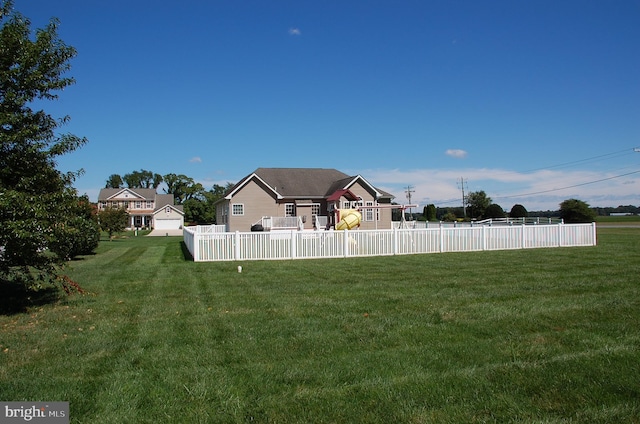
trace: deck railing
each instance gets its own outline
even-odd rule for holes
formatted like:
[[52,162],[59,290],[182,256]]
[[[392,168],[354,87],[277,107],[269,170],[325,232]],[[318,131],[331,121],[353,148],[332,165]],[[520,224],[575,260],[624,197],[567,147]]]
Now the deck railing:
[[183,232],[184,242],[195,261],[273,260],[284,259],[336,258],[343,257],[400,255],[432,253],[477,251],[579,246],[596,246],[596,225],[591,224],[526,225],[459,227],[442,226],[433,228],[380,230],[324,231],[226,232],[215,233],[203,231],[202,227],[185,227]]

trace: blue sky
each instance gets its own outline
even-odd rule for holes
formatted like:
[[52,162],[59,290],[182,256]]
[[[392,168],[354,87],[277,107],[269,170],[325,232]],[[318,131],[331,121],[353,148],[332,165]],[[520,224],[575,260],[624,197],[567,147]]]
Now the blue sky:
[[236,182],[259,167],[302,167],[335,168],[351,175],[361,175],[373,184],[394,194],[398,203],[407,203],[405,191],[410,186],[413,203],[460,206],[462,179],[466,192],[482,190],[507,211],[518,202],[530,210],[558,209],[560,201],[575,197],[595,206],[640,205],[640,137],[640,1],[618,0],[422,1],[271,1],[57,0],[15,0],[15,9],[31,19],[34,28],[44,26],[52,16],[60,19],[59,36],[79,51],[69,74],[77,81],[44,109],[56,116],[70,115],[71,121],[62,130],[90,139],[85,147],[60,159],[60,170],[86,170],[74,185],[94,201],[109,175],[144,169],[157,173],[183,173],[209,187]]

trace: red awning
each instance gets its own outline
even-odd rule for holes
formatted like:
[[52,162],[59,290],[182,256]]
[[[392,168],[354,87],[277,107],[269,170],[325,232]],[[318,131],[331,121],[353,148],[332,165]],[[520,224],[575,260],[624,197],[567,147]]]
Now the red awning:
[[347,200],[354,201],[359,200],[359,197],[358,197],[349,190],[348,189],[344,189],[342,190],[338,190],[326,198],[327,201],[332,202],[338,201],[341,197],[345,197]]

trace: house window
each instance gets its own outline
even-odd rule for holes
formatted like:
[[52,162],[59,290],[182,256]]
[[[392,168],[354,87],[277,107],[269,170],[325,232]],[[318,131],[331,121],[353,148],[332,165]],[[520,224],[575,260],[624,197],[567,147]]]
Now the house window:
[[146,209],[153,209],[153,202],[149,200],[147,200],[146,203]]
[[142,202],[140,201],[136,201],[135,204],[135,209],[141,209],[142,207]]
[[374,202],[372,201],[367,201],[366,204],[364,211],[364,217],[363,217],[365,221],[374,221],[374,213],[375,209],[369,208],[365,208],[368,206],[374,206]]
[[312,215],[319,215],[320,213],[320,208],[321,210],[320,204],[314,203],[313,205],[312,203],[311,209]]
[[232,207],[232,215],[235,216],[243,216],[244,214],[244,204],[233,204]]
[[363,205],[362,201],[344,201],[342,207],[345,209],[356,209],[363,206]]
[[296,216],[295,213],[295,204],[291,203],[287,203],[289,204],[285,204],[285,217],[292,217]]

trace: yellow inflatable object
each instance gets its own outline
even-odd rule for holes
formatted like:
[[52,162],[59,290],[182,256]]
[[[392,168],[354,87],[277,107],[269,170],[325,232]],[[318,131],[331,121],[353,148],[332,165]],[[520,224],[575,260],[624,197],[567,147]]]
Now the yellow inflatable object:
[[362,218],[361,213],[355,209],[340,209],[339,214],[340,219],[334,228],[337,230],[350,230],[359,226]]

